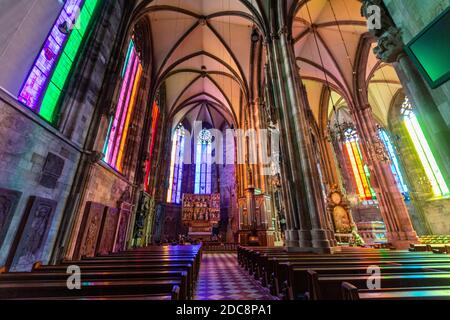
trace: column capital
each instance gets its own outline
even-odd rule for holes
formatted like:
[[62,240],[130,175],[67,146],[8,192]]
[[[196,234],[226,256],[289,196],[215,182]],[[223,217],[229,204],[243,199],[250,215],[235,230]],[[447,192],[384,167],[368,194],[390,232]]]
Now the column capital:
[[392,26],[381,35],[378,39],[378,46],[374,50],[374,52],[379,59],[387,63],[391,63],[396,62],[403,52],[403,47],[404,45],[402,37],[402,31],[396,27]]

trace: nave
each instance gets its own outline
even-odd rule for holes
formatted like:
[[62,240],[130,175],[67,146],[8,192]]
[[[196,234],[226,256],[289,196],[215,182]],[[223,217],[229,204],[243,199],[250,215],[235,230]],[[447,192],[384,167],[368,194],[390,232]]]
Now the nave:
[[267,289],[262,287],[261,284],[254,279],[239,266],[236,253],[215,253],[203,255],[195,296],[195,300],[272,300],[275,298],[270,295]]
[[447,299],[450,268],[450,47],[445,30],[450,30],[450,0],[34,0],[30,1],[0,0],[0,298],[43,300],[234,300]]
[[[281,248],[255,247],[239,247],[237,253],[203,253],[202,246],[152,247],[70,262],[66,261],[56,266],[45,266],[40,263],[35,264],[31,273],[7,273],[4,269],[0,275],[0,299],[5,300],[197,300],[241,300],[246,301],[301,300],[450,300],[450,255],[442,252],[428,252],[416,251],[413,245],[409,251],[351,248],[345,248],[333,254],[290,253]],[[78,268],[79,274],[68,277],[74,267]]]

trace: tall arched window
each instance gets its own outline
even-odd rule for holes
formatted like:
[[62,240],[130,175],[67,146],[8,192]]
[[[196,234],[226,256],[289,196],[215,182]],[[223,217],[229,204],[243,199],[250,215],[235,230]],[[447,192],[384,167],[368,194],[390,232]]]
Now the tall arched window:
[[203,129],[200,133],[197,143],[196,158],[196,164],[195,187],[195,194],[211,194],[211,181],[212,159],[212,135],[209,130]]
[[118,103],[115,114],[110,120],[107,136],[104,148],[105,161],[112,167],[120,172],[123,172],[123,164],[124,156],[130,125],[137,100],[137,96],[143,71],[142,65],[134,44],[133,40],[131,40],[128,48],[128,52],[126,58],[122,73],[122,79]]
[[364,164],[359,144],[359,138],[357,133],[355,129],[350,128],[345,131],[345,139],[344,146],[353,171],[353,175],[356,185],[360,200],[365,201],[376,200],[376,195],[370,184],[370,173],[367,166]]
[[400,166],[396,152],[389,136],[385,129],[380,129],[379,132],[380,137],[384,144],[388,153],[389,157],[391,161],[391,169],[393,173],[395,179],[400,191],[404,197],[405,200],[408,201],[410,200],[409,191],[402,174],[400,168]]
[[404,118],[404,123],[415,148],[428,179],[431,185],[434,196],[444,196],[450,193],[446,182],[437,164],[436,160],[426,139],[417,117],[414,112],[413,106],[410,102],[408,97],[406,97],[401,109],[401,113]]
[[167,202],[170,203],[181,204],[181,195],[183,172],[184,149],[185,147],[185,137],[186,133],[184,127],[181,125],[179,125],[176,130],[172,142],[172,148],[170,170],[169,183],[169,187],[167,197]]
[[46,40],[27,77],[19,94],[18,100],[37,113],[46,120],[50,122],[54,122],[54,117],[65,86],[66,86],[72,69],[79,54],[82,45],[88,33],[88,29],[92,23],[95,11],[99,1],[97,0],[66,0],[64,5]]

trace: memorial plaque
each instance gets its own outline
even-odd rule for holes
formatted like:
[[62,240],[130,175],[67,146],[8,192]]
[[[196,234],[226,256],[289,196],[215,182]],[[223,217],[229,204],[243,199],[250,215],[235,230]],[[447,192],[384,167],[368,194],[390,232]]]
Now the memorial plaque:
[[118,229],[115,243],[114,252],[119,252],[125,250],[126,244],[126,239],[128,231],[129,222],[131,215],[132,206],[131,205],[127,203],[122,203],[120,211]]
[[16,191],[5,189],[0,188],[0,248],[1,248],[5,239],[14,215],[21,197],[22,193]]
[[57,205],[57,201],[36,197],[31,197],[19,228],[17,232],[15,241],[11,249],[7,265],[8,265],[11,272],[24,272],[31,271],[33,264],[42,259],[42,255],[51,226]]
[[97,251],[98,254],[105,255],[110,253],[113,251],[114,243],[115,238],[118,224],[119,216],[119,210],[116,208],[110,208],[106,208],[104,221],[102,227],[100,234],[98,246]]
[[47,188],[53,189],[57,187],[57,183],[63,172],[65,161],[64,159],[52,153],[49,153],[42,171],[40,182],[41,185]]
[[94,257],[96,252],[98,240],[99,238],[105,212],[105,206],[101,204],[91,202],[87,202],[80,231],[82,236],[81,241],[79,248],[78,258],[85,257]]

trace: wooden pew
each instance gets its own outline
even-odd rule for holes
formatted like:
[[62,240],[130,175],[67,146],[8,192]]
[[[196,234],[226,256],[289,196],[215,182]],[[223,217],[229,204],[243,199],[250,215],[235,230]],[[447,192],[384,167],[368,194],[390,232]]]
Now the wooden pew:
[[[188,300],[191,298],[189,290],[189,285],[187,281],[187,271],[132,271],[128,270],[124,271],[114,272],[105,269],[104,271],[98,272],[81,273],[81,280],[82,284],[88,285],[93,282],[100,281],[108,281],[112,282],[118,280],[140,280],[144,281],[151,280],[167,280],[176,281],[181,280],[179,287],[179,300]],[[20,282],[33,283],[44,283],[62,282],[67,281],[69,275],[64,272],[42,272],[38,273],[13,273],[0,275],[0,283],[14,285]]]
[[[74,261],[74,264],[80,267],[82,274],[86,273],[107,271],[116,272],[140,271],[144,272],[157,271],[183,271],[187,273],[187,281],[189,289],[189,296],[193,297],[196,281],[192,264],[168,263],[155,263],[133,264],[125,264],[117,263],[108,265],[102,264],[91,264],[87,265],[77,264]],[[40,264],[36,264],[32,272],[37,272],[50,273],[54,272],[59,273],[66,273],[68,265],[48,266],[44,266]]]
[[[320,275],[316,272],[311,270],[307,272],[308,280],[308,288],[309,298],[313,300],[340,300],[343,298],[341,289],[344,282],[349,282],[359,289],[363,289],[367,288],[367,282],[369,279],[370,275],[355,275],[351,274],[335,275],[330,274],[324,275]],[[434,272],[432,273],[423,273],[413,274],[409,273],[395,274],[385,274],[380,276],[381,288],[435,287],[439,287],[450,286],[450,273],[440,273]]]
[[357,301],[360,300],[450,300],[450,287],[435,287],[403,288],[391,288],[376,290],[361,290],[347,282],[342,283],[342,294],[343,300]]
[[[289,270],[289,276],[287,281],[282,286],[283,297],[287,298],[290,300],[305,299],[305,294],[308,290],[308,271],[311,270],[309,266],[303,267],[294,267]],[[450,273],[450,263],[448,264],[434,264],[428,265],[424,264],[400,266],[388,265],[382,266],[381,271],[382,275],[387,274],[421,273],[446,272]],[[336,267],[333,265],[328,266],[315,267],[314,270],[318,275],[334,274],[333,275],[347,274],[358,275],[367,275],[368,265],[360,266],[346,266]]]
[[321,256],[316,258],[308,256],[302,257],[276,258],[272,259],[272,266],[268,269],[273,271],[271,275],[266,274],[272,294],[276,295],[280,294],[281,285],[288,279],[289,268],[297,266],[300,267],[306,267],[310,266],[311,268],[323,266],[343,266],[347,265],[352,266],[364,265],[368,266],[373,265],[396,265],[427,263],[450,263],[450,259],[446,257],[438,257],[428,254],[425,256],[404,256],[404,255],[380,257],[369,255],[354,257],[343,256],[345,257],[335,256]]
[[[91,258],[84,258],[79,261],[64,261],[56,266],[44,266],[40,263],[36,263],[31,273],[6,273],[0,274],[0,299],[51,299],[64,299],[121,300],[140,299],[145,300],[190,299],[193,295],[195,280],[198,274],[202,251],[200,246],[182,247],[155,247],[123,252]],[[67,286],[67,280],[69,276],[66,269],[70,266],[78,266],[81,270],[82,290],[69,290]]]
[[0,283],[0,299],[5,300],[18,299],[22,300],[35,299],[46,299],[50,300],[63,298],[72,299],[79,299],[87,297],[98,297],[98,298],[110,296],[119,299],[122,297],[131,297],[137,295],[143,297],[148,296],[149,298],[155,294],[159,296],[162,294],[167,295],[167,294],[177,292],[177,296],[171,297],[177,301],[179,298],[179,289],[180,281],[170,280],[123,280],[119,281],[98,281],[92,282],[87,286],[83,286],[81,290],[68,290],[66,282],[49,282],[45,283],[39,282],[27,282],[15,283],[13,287],[10,283]]

